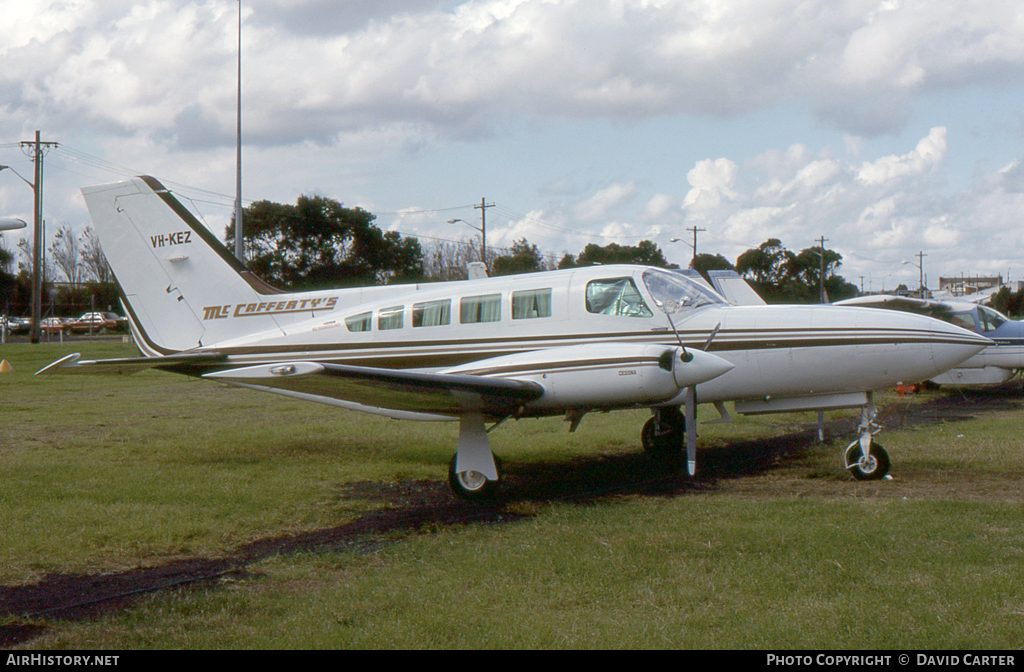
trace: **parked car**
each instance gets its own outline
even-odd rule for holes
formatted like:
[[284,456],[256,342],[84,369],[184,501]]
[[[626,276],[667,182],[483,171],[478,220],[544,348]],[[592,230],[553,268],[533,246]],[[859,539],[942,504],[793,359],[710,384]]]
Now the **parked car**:
[[11,334],[24,333],[28,333],[31,328],[31,318],[10,316],[6,316],[7,332]]
[[107,312],[89,312],[70,322],[65,326],[70,333],[100,333],[106,330],[115,330],[119,325],[119,318],[115,313]]
[[49,317],[41,320],[40,323],[40,330],[42,333],[54,335],[59,334],[62,332],[66,333],[66,323],[63,318],[55,317]]

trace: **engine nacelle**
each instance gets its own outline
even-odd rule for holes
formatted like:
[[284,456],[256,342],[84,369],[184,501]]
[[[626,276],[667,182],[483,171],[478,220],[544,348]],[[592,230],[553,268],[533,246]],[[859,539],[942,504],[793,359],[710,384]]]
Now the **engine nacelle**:
[[544,389],[544,395],[526,405],[525,411],[549,412],[561,409],[577,408],[600,409],[655,405],[675,397],[682,388],[716,377],[733,368],[732,364],[717,356],[704,352],[660,345],[647,345],[631,343],[601,343],[552,348],[487,359],[448,369],[444,373],[501,377],[534,382]]

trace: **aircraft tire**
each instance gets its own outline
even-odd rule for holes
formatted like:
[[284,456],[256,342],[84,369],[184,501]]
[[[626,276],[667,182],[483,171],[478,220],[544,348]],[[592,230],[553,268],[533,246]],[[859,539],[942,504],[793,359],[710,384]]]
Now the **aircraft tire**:
[[670,429],[661,434],[657,434],[657,419],[653,416],[645,422],[641,432],[641,441],[644,452],[655,459],[680,458],[683,450],[682,436],[685,431],[685,421],[679,413],[678,419],[670,417]]
[[496,462],[498,469],[499,480],[492,481],[475,471],[468,471],[459,473],[455,471],[457,456],[453,456],[449,465],[449,484],[452,490],[458,497],[471,501],[486,501],[494,498],[500,486],[500,481],[501,474],[500,465]]
[[850,473],[856,480],[867,481],[878,480],[884,478],[889,472],[891,465],[890,459],[886,450],[879,443],[873,443],[871,447],[869,459],[865,462],[859,460],[853,463],[849,468]]

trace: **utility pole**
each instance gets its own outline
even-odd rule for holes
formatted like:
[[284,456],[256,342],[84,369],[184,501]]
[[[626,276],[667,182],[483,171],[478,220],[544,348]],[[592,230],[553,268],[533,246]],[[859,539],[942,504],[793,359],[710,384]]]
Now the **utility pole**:
[[19,143],[23,151],[33,160],[35,169],[34,183],[30,183],[34,193],[34,232],[31,313],[32,322],[30,339],[31,343],[40,343],[40,327],[42,296],[42,253],[44,244],[43,195],[43,161],[44,151],[59,144],[55,142],[43,142],[40,138],[40,131],[36,130],[34,141],[23,141]]
[[825,267],[824,248],[824,242],[829,241],[822,236],[821,236],[819,240],[820,249],[819,250],[820,263],[819,280],[819,297],[820,303],[827,303],[827,299],[824,287],[824,271]]
[[685,230],[693,232],[693,258],[691,262],[691,268],[693,268],[695,263],[695,259],[697,255],[697,236],[698,232],[702,232],[706,231],[706,229],[695,226],[693,227],[689,227]]
[[481,225],[480,229],[481,233],[481,261],[486,265],[486,218],[485,216],[487,208],[495,207],[494,203],[487,204],[484,198],[482,198],[480,205],[474,205],[473,208],[481,210]]
[[919,261],[918,265],[919,267],[919,298],[924,299],[925,297],[925,288],[923,282],[923,256],[929,256],[920,251],[918,255]]
[[[921,251],[917,254],[918,260],[917,265],[919,269],[919,291],[918,289],[919,298],[925,298],[925,289],[923,277],[923,256],[929,256]],[[903,264],[914,263],[906,260],[901,263]]]

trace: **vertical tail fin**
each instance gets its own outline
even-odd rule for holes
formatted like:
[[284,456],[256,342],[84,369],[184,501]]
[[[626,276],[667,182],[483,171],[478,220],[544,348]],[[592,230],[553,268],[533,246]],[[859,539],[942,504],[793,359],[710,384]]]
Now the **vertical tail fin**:
[[[280,329],[275,317],[261,307],[286,296],[256,278],[176,199],[155,179],[144,176],[113,184],[83,188],[82,192],[104,251],[140,340],[140,347],[148,354],[165,354],[207,345],[257,332]],[[229,319],[247,306],[261,306],[260,310],[251,309],[245,320]]]

